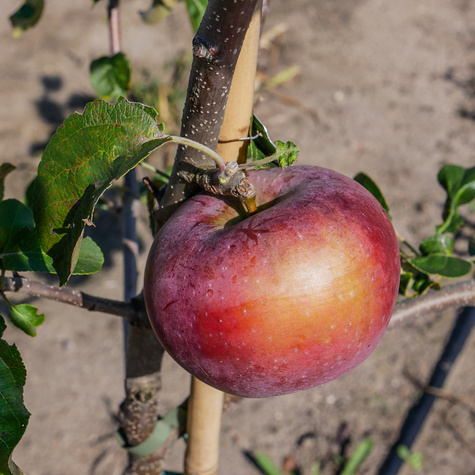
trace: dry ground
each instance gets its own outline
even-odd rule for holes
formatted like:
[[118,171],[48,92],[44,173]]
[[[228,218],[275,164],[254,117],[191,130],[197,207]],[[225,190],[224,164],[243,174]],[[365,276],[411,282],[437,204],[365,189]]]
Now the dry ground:
[[[301,74],[278,90],[293,98],[293,104],[271,94],[264,94],[255,109],[274,138],[297,141],[302,150],[300,162],[323,165],[350,176],[365,170],[379,183],[391,205],[397,231],[415,242],[431,233],[440,213],[444,197],[435,177],[440,165],[451,163],[474,166],[475,126],[475,3],[469,0],[352,0],[272,0],[266,30],[282,24],[287,32],[277,39],[271,53],[262,53],[261,69],[271,75],[288,66],[299,65]],[[323,475],[335,475],[334,456],[341,451],[343,431],[349,454],[364,437],[371,436],[376,446],[359,473],[373,475],[396,436],[406,412],[420,392],[412,379],[426,383],[454,320],[454,312],[429,317],[386,334],[374,354],[355,371],[330,384],[297,394],[261,400],[244,400],[230,407],[224,415],[220,475],[250,475],[258,473],[243,454],[247,450],[263,450],[280,465],[287,456],[294,456],[307,475],[312,461],[321,460]],[[34,340],[11,328],[6,335],[8,341],[17,343],[29,371],[24,400],[32,415],[26,435],[16,451],[15,459],[28,475],[119,475],[124,459],[114,440],[114,413],[123,396],[122,324],[117,318],[87,312],[44,301],[34,302],[48,317]],[[3,161],[13,162],[18,168],[7,186],[7,195],[20,198],[39,161],[38,153],[58,123],[94,95],[87,78],[89,61],[108,52],[103,1],[93,9],[90,1],[48,0],[42,23],[17,40],[11,39],[7,16],[18,6],[15,0],[3,0],[0,10],[1,63],[0,76],[0,134]],[[415,446],[424,456],[423,475],[473,475],[475,471],[475,415],[462,405],[438,399]],[[136,12],[149,4],[146,0],[123,2],[123,44],[136,70],[146,67],[156,75],[178,51],[189,49],[192,36],[181,5],[161,26],[143,26]],[[121,299],[121,261],[118,220],[110,216],[102,221],[106,236],[100,237],[107,257],[104,273],[71,284],[92,293]],[[473,399],[475,392],[475,335],[471,336],[450,375],[445,388],[455,395]],[[179,403],[188,391],[189,377],[169,359],[165,360],[163,410]],[[178,443],[170,456],[169,469],[180,470],[184,444]],[[141,224],[141,270],[150,241],[144,220]],[[403,475],[417,472],[406,466]]]

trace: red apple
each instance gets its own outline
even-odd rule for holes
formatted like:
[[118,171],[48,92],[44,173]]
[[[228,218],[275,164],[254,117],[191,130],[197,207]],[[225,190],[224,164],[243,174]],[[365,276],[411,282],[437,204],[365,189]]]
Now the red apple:
[[371,353],[382,336],[391,317],[398,291],[400,264],[397,238],[386,213],[374,197],[355,181],[327,169],[308,166],[296,166],[283,169],[274,168],[248,173],[256,191],[257,213],[249,217],[239,214],[231,201],[206,194],[197,195],[184,204],[158,233],[149,254],[145,277],[145,302],[153,329],[169,354],[186,370],[204,382],[226,392],[247,397],[264,397],[284,394],[313,387],[337,378],[357,366]]

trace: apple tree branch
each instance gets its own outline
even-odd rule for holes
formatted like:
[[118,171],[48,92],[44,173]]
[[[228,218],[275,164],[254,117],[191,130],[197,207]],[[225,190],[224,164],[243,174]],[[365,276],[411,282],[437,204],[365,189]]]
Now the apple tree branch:
[[450,309],[455,309],[466,306],[475,306],[475,280],[460,282],[444,287],[440,290],[429,290],[426,294],[410,299],[404,300],[396,305],[391,320],[389,324],[389,328],[394,328],[413,321],[422,316],[432,313],[438,313]]
[[[228,96],[238,56],[239,56],[244,38],[257,4],[257,0],[243,0],[232,2],[217,0],[210,0],[200,26],[193,40],[193,59],[182,119],[181,136],[192,139],[215,150],[223,120]],[[171,178],[166,190],[162,205],[167,210],[165,214],[170,215],[179,204],[194,194],[200,187],[193,178],[202,170],[216,168],[213,160],[198,150],[180,144],[177,151]]]

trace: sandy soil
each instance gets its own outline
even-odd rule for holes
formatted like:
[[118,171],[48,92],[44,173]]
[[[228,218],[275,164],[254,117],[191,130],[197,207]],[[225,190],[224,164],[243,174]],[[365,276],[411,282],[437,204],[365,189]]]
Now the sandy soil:
[[[278,90],[294,99],[292,103],[270,93],[262,95],[255,110],[275,138],[296,141],[302,149],[300,163],[319,164],[352,176],[364,170],[379,183],[391,205],[395,226],[406,238],[415,242],[431,234],[440,214],[444,196],[436,180],[437,169],[447,162],[473,167],[475,139],[475,96],[473,84],[475,73],[475,4],[469,0],[431,0],[387,2],[379,0],[295,0],[291,2],[273,0],[265,30],[282,24],[287,30],[261,58],[261,70],[271,75],[288,66],[299,65],[301,74]],[[323,475],[336,474],[335,456],[342,452],[349,455],[363,438],[370,436],[375,447],[359,473],[374,475],[396,437],[407,410],[421,393],[416,382],[425,385],[454,321],[454,311],[441,315],[434,315],[386,334],[373,355],[355,371],[330,384],[297,394],[261,400],[244,400],[230,407],[224,415],[220,475],[258,474],[245,455],[246,450],[262,450],[280,465],[288,457],[295,457],[304,475],[309,475],[311,461],[320,460]],[[28,475],[65,475],[120,474],[125,459],[114,438],[116,409],[123,396],[123,360],[122,323],[115,317],[89,313],[47,301],[34,302],[48,317],[34,340],[10,328],[5,338],[18,345],[29,371],[24,400],[32,415],[26,434],[15,453],[15,459]],[[7,17],[18,6],[15,0],[4,0],[0,8],[1,68],[0,136],[3,159],[19,167],[7,185],[7,197],[21,197],[39,162],[38,154],[57,125],[94,96],[88,81],[88,62],[108,51],[103,4],[93,8],[90,3],[49,0],[41,23],[18,40],[12,40]],[[475,416],[462,404],[438,399],[413,450],[424,454],[423,470],[416,473],[435,475],[472,475],[475,470]],[[188,50],[192,36],[181,5],[161,26],[143,26],[136,12],[149,2],[132,0],[123,4],[123,45],[136,70],[146,67],[158,76],[166,61],[182,50]],[[104,216],[100,226],[109,233],[98,236],[107,257],[104,272],[86,279],[75,279],[70,285],[94,294],[122,298],[120,224],[114,216]],[[460,398],[474,399],[475,334],[471,336],[450,374],[445,389]],[[189,377],[167,357],[164,373],[163,410],[178,404],[188,393]],[[184,445],[178,442],[170,455],[168,469],[181,470]],[[144,217],[141,223],[141,271],[150,241]],[[407,466],[400,472],[407,475],[417,472]]]

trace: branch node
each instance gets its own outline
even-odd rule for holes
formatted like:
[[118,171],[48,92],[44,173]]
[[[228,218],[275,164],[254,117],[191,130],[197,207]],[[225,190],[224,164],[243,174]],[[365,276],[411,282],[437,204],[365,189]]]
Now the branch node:
[[196,174],[194,179],[197,184],[206,191],[215,195],[232,196],[242,201],[248,200],[255,196],[255,191],[253,186],[243,171],[239,170],[236,162],[229,162],[224,170],[220,170],[216,168],[211,170],[203,170]]
[[200,36],[196,36],[193,40],[192,45],[193,56],[199,59],[202,59],[215,64],[218,60],[217,56],[219,52],[217,48],[212,46],[207,45],[204,39],[199,37]]

